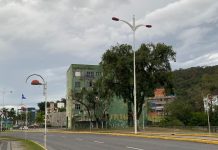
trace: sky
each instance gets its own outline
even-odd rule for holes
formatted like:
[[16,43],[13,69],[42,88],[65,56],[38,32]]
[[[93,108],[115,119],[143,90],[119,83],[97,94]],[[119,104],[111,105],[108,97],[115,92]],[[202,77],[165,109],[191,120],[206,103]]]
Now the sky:
[[[138,28],[136,32],[136,49],[143,43],[164,43],[168,45],[172,45],[176,55],[176,62],[171,63],[173,70],[181,68],[186,68],[200,66],[209,66],[218,65],[218,0],[0,0],[0,99],[0,105],[20,105],[22,102],[29,106],[36,106],[38,102],[44,101],[42,86],[31,86],[30,84],[33,79],[40,79],[36,76],[31,77],[26,83],[26,78],[32,74],[39,74],[44,78],[48,85],[48,101],[55,101],[66,97],[66,74],[67,70],[71,64],[98,64],[101,60],[102,54],[113,45],[126,43],[132,45],[132,31],[127,25],[122,22],[115,22],[110,19],[114,16],[131,23],[134,14],[136,19],[136,24],[151,24],[153,28]],[[22,92],[27,99],[23,100],[21,98]]]

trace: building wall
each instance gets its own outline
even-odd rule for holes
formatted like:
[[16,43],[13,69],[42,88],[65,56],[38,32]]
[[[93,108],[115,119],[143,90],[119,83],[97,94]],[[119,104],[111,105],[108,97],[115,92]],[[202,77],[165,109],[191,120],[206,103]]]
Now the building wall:
[[109,115],[109,123],[110,127],[119,127],[117,128],[121,127],[124,128],[122,127],[127,127],[128,125],[128,117],[127,113],[128,111],[127,104],[123,102],[123,100],[116,97],[114,97],[114,99],[110,106],[108,111]]
[[168,103],[170,103],[175,100],[175,96],[161,96],[163,97],[157,96],[159,97],[152,97],[147,99],[146,102],[148,102],[148,104],[146,104],[148,110],[148,106],[149,108],[148,114],[147,118],[148,116],[148,121],[155,122],[160,122],[162,118],[163,118],[165,114],[164,113],[165,105]]
[[[97,65],[88,65],[76,64],[72,64],[68,70],[67,73],[67,103],[66,110],[67,124],[67,128],[70,129],[72,128],[72,117],[81,113],[76,110],[75,109],[75,105],[77,104],[72,98],[72,94],[74,94],[78,93],[83,89],[81,88],[86,88],[87,90],[92,89],[93,84],[101,75],[101,68]],[[81,104],[81,109],[84,110],[83,106]]]
[[66,112],[51,112],[53,113],[49,113],[48,116],[47,121],[48,125],[51,125],[53,127],[59,127],[61,128],[66,126]]
[[65,108],[65,104],[62,102],[58,102],[57,104],[57,108]]

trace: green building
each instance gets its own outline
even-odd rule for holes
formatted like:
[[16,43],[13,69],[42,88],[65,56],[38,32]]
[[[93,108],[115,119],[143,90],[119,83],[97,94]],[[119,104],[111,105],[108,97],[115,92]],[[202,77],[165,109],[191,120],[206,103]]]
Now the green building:
[[[74,99],[72,95],[75,95],[76,93],[80,93],[83,88],[86,88],[86,90],[92,90],[93,86],[93,85],[97,79],[102,76],[102,71],[100,66],[98,65],[91,65],[75,64],[71,64],[67,72],[67,92],[66,113],[67,120],[66,125],[69,130],[70,129],[85,126],[89,126],[89,124],[90,118],[86,109],[83,105]],[[107,111],[107,120],[103,126],[106,127],[116,128],[120,128],[127,127],[128,125],[128,115],[127,104],[123,102],[123,100],[115,96],[111,102]],[[93,118],[93,111],[91,115]],[[83,124],[81,123],[85,123],[85,125]]]
[[75,94],[81,92],[82,89],[85,88],[88,90],[93,88],[93,84],[101,75],[101,68],[97,65],[91,65],[75,64],[71,64],[67,72],[67,97],[66,110],[67,124],[67,128],[69,129],[73,128],[72,127],[73,118],[79,121],[83,121],[88,120],[88,114],[84,111],[85,109],[81,104],[72,99],[72,94]]

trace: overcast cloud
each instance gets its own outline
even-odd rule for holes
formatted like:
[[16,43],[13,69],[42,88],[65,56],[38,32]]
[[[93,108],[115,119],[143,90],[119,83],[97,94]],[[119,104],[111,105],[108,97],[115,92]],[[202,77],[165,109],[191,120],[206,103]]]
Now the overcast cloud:
[[[42,91],[42,87],[38,86],[32,86],[24,82],[27,76],[34,73],[41,74],[48,83],[48,101],[54,101],[66,96],[66,72],[71,64],[99,64],[102,54],[111,46],[117,43],[125,43],[132,44],[132,32],[128,26],[120,22],[112,22],[111,17],[116,16],[130,22],[132,21],[132,15],[135,14],[137,23],[143,23],[152,24],[154,28],[148,29],[139,28],[136,33],[136,44],[137,48],[142,42],[162,42],[172,46],[177,53],[177,61],[172,63],[173,69],[186,68],[196,66],[218,65],[218,14],[218,0],[109,0],[12,0],[0,0],[0,67],[1,71],[0,76],[0,91],[5,90],[5,105],[16,105],[21,103],[21,94],[24,93],[27,98],[24,102],[29,105],[34,105],[43,100]],[[0,98],[0,104],[4,100]],[[12,95],[8,92],[12,90]]]

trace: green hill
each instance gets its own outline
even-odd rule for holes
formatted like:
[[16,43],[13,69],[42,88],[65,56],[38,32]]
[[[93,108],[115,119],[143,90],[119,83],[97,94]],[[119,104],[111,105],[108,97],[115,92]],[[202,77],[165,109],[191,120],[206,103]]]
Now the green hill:
[[188,101],[193,105],[193,109],[197,111],[203,111],[203,97],[206,97],[208,93],[209,94],[218,94],[218,64],[217,66],[197,67],[191,67],[193,68],[175,70],[173,73],[174,79],[174,88],[176,96],[184,101]]
[[[165,125],[186,125],[203,126],[207,126],[207,116],[204,110],[203,101],[203,97],[205,97],[209,94],[218,95],[218,66],[209,66],[207,67],[194,67],[186,69],[181,69],[173,71],[173,78],[174,90],[176,97],[177,95],[177,100],[167,105],[165,110],[168,115],[165,118],[162,123]],[[218,126],[218,105],[213,113],[210,108],[209,114],[210,112],[210,117],[211,125]]]

